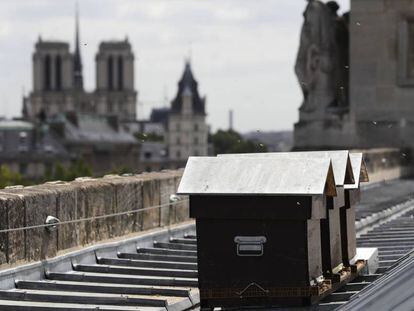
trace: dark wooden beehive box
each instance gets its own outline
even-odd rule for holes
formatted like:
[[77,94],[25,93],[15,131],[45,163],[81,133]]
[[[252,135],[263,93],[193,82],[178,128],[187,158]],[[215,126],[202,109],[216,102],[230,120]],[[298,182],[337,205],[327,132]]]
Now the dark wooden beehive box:
[[353,184],[347,184],[344,186],[345,192],[345,206],[341,211],[341,234],[343,238],[342,250],[343,256],[343,261],[345,265],[350,265],[351,261],[356,255],[356,241],[355,218],[355,207],[360,199],[360,183],[369,181],[367,169],[364,162],[362,153],[350,153],[350,159],[352,166],[354,178],[355,179]]
[[326,203],[326,211],[327,217],[320,220],[322,266],[325,277],[330,278],[335,281],[338,281],[333,272],[341,269],[346,262],[343,261],[344,255],[343,248],[347,246],[347,230],[341,227],[347,223],[342,220],[341,216],[345,207],[345,185],[354,185],[355,182],[348,150],[341,150],[339,151],[323,151],[301,152],[277,153],[236,154],[219,155],[219,157],[230,158],[238,158],[242,157],[255,158],[270,158],[282,160],[295,158],[304,160],[311,159],[330,159],[332,162],[333,171],[335,179],[337,196],[327,198]]
[[313,297],[323,282],[322,266],[320,220],[326,218],[326,201],[336,195],[336,188],[330,159],[274,159],[189,157],[177,194],[190,194],[190,216],[196,219],[198,255],[199,287],[202,307],[275,306],[297,306],[311,303]]

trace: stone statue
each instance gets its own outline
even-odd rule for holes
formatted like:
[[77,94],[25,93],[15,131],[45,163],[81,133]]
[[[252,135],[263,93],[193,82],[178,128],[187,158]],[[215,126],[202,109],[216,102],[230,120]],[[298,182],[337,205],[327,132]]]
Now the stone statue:
[[335,74],[334,74],[336,89],[336,99],[334,103],[332,103],[331,107],[335,108],[346,108],[349,104],[349,13],[345,13],[342,17],[337,14],[339,6],[335,1],[328,1],[326,4],[331,11],[334,19],[335,27],[335,58],[336,62],[335,67]]
[[[310,113],[317,111],[324,111],[330,107],[335,107],[339,105],[339,91],[343,86],[341,81],[342,75],[338,67],[340,63],[338,50],[340,49],[337,42],[337,36],[336,17],[331,7],[318,0],[307,0],[308,4],[304,13],[304,22],[302,28],[300,40],[300,44],[295,67],[295,72],[297,76],[303,92],[304,100],[300,111]],[[344,64],[342,70],[346,69]]]

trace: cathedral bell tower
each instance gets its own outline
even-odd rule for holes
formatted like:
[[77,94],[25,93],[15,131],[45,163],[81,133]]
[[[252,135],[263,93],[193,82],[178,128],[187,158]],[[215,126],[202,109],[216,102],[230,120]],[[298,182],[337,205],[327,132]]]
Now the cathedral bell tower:
[[134,88],[134,57],[131,46],[127,38],[123,41],[108,41],[102,42],[99,46],[99,50],[96,56],[96,82],[97,88],[96,92],[99,99],[98,108],[100,113],[104,114],[117,116],[121,120],[136,120],[136,103],[137,93]]

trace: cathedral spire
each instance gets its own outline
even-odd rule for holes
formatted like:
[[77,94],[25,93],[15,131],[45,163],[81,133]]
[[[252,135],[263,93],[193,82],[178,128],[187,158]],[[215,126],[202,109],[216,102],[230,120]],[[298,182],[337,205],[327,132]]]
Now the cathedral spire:
[[79,14],[78,3],[76,3],[75,24],[75,42],[74,63],[73,69],[74,79],[74,88],[82,90],[83,88],[82,64],[80,51],[79,34]]
[[175,98],[172,102],[172,109],[171,109],[173,113],[181,113],[183,106],[183,96],[185,97],[190,95],[192,98],[192,109],[195,114],[200,114],[205,115],[205,99],[200,97],[198,90],[198,84],[194,77],[192,72],[190,60],[186,57],[184,71],[180,80],[178,84],[178,90],[177,94]]

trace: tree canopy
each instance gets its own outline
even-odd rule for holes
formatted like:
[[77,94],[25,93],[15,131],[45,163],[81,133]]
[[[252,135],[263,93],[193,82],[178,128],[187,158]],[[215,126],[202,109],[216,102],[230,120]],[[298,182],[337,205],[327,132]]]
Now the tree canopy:
[[7,165],[1,165],[0,168],[0,189],[4,188],[8,186],[19,185],[23,183],[23,179],[21,175],[21,174],[13,172],[10,169]]
[[213,145],[215,154],[238,153],[252,153],[267,152],[267,147],[263,144],[259,142],[259,143],[249,140],[244,139],[240,134],[233,130],[218,130],[216,133],[211,135],[210,139]]

